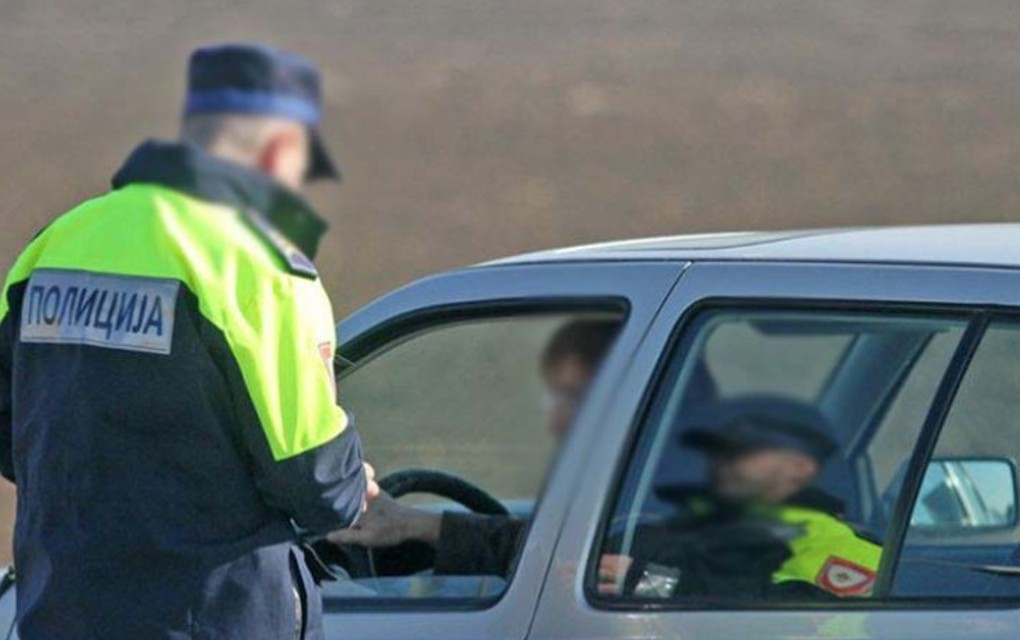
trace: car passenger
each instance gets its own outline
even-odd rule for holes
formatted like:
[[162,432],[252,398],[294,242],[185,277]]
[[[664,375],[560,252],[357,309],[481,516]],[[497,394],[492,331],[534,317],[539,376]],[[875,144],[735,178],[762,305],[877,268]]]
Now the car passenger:
[[[528,522],[519,518],[447,512],[439,514],[402,505],[383,493],[369,507],[352,529],[331,533],[329,539],[336,544],[352,544],[373,548],[389,547],[412,541],[425,542],[436,549],[434,570],[437,574],[456,575],[508,575]],[[615,320],[580,319],[565,324],[551,338],[541,357],[541,373],[545,384],[550,433],[558,442],[565,436],[601,362],[618,333],[620,323]]]
[[842,502],[812,486],[825,459],[836,451],[837,445],[828,437],[825,417],[809,405],[781,398],[758,396],[720,402],[699,411],[689,421],[680,441],[686,446],[704,452],[709,458],[709,478],[707,484],[658,489],[658,497],[676,507],[676,514],[666,522],[639,526],[634,536],[631,555],[605,555],[600,561],[600,592],[656,598],[682,596],[715,596],[760,598],[868,596],[873,588],[882,548],[858,535],[841,517]]

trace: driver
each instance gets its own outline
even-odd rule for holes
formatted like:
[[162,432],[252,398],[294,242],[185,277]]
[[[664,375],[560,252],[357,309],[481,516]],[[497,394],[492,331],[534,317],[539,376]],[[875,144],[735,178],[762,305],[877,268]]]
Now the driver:
[[[437,574],[456,575],[508,575],[528,522],[508,516],[488,516],[449,512],[439,514],[401,505],[383,492],[369,507],[353,528],[330,534],[329,540],[337,544],[351,544],[372,548],[390,547],[413,541],[426,543],[436,550],[434,570]],[[615,338],[620,326],[619,321],[604,319],[579,319],[567,323],[555,333],[545,348],[541,360],[541,372],[545,386],[550,433],[558,442],[565,436],[601,362]]]

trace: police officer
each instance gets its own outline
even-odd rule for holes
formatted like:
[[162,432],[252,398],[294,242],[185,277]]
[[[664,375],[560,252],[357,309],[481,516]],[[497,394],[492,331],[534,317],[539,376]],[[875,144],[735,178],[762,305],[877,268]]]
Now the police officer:
[[18,488],[15,547],[20,635],[27,640],[73,638],[321,638],[321,604],[295,542],[299,531],[324,533],[351,525],[376,489],[363,460],[358,437],[336,400],[332,363],[335,343],[332,308],[311,261],[326,225],[295,192],[306,180],[338,177],[317,130],[321,108],[319,74],[304,58],[263,46],[227,45],[196,50],[191,59],[181,142],[142,143],[113,178],[113,190],[61,216],[31,242],[8,275],[0,304],[0,469]]
[[717,402],[701,409],[688,419],[681,441],[709,457],[709,481],[703,485],[661,488],[658,497],[675,505],[678,513],[667,522],[638,528],[630,556],[609,555],[601,559],[603,590],[650,597],[697,596],[721,596],[760,599],[820,598],[869,595],[874,583],[882,548],[862,536],[842,519],[842,502],[812,486],[824,461],[838,448],[826,434],[828,427],[825,417],[809,405],[777,397],[755,396]]

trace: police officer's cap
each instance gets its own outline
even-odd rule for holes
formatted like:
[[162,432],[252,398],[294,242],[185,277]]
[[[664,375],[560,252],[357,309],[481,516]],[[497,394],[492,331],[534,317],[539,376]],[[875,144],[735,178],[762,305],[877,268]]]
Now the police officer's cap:
[[340,179],[340,173],[327,151],[318,128],[321,118],[321,84],[319,72],[311,62],[300,56],[264,45],[250,44],[227,44],[196,49],[191,56],[188,75],[188,90],[184,110],[185,116],[204,113],[244,113],[277,116],[305,123],[310,133],[311,143],[308,179]]
[[830,429],[829,422],[821,412],[811,405],[784,398],[769,396],[749,396],[741,398],[720,401],[699,409],[685,422],[689,428],[680,436],[683,445],[714,455],[731,455],[754,451],[775,449],[800,451],[821,463],[836,451],[838,445],[826,434]]

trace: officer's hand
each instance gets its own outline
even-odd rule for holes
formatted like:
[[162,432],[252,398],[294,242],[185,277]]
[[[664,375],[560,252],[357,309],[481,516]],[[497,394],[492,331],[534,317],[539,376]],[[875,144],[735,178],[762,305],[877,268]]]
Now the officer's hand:
[[375,479],[376,475],[374,468],[371,464],[365,462],[363,463],[367,484],[365,498],[365,500],[362,506],[362,512],[367,511],[368,505],[370,503],[378,497],[380,493],[380,488]]
[[372,548],[393,546],[409,541],[420,541],[435,545],[438,541],[441,520],[441,516],[402,505],[385,493],[380,492],[377,498],[370,503],[367,510],[351,528],[334,532],[327,536],[330,541],[336,544],[352,544]]
[[606,554],[600,557],[598,576],[599,580],[598,589],[600,593],[611,595],[618,595],[622,593],[627,574],[634,561],[630,556]]

